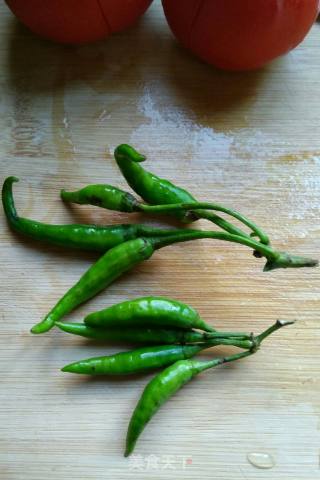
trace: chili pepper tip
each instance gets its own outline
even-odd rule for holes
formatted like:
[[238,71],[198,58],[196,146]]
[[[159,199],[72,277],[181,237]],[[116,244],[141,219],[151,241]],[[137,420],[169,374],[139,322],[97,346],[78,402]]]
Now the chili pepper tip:
[[6,181],[15,182],[19,182],[19,178],[15,176],[11,176],[7,178]]
[[30,331],[31,331],[32,334],[42,334],[47,332],[53,328],[55,324],[55,322],[51,319],[53,318],[45,318],[44,320],[37,324],[32,327]]
[[114,154],[115,158],[122,159],[124,158],[128,158],[132,161],[137,162],[142,162],[146,160],[145,156],[141,154],[132,147],[126,144],[122,144],[115,148]]
[[75,373],[73,369],[72,368],[72,364],[71,364],[69,365],[68,365],[62,368],[61,369],[62,372]]

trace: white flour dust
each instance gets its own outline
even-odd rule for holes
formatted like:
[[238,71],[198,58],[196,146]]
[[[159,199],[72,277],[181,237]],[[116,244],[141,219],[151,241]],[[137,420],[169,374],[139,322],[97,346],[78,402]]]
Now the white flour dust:
[[183,110],[172,105],[161,110],[157,104],[155,98],[149,89],[145,89],[143,94],[139,100],[138,107],[139,112],[144,116],[146,121],[133,131],[131,138],[131,142],[148,153],[156,151],[160,154],[167,154],[173,151],[178,151],[182,154],[190,153],[194,161],[195,156],[199,158],[203,158],[203,154],[209,149],[217,152],[224,157],[229,157],[234,138],[231,134],[219,133],[208,127],[202,127],[192,120],[192,116]]
[[[273,218],[282,218],[279,239],[286,239],[290,234],[304,239],[316,226],[313,221],[309,223],[308,230],[301,226],[306,224],[318,214],[320,198],[320,180],[317,174],[320,157],[308,152],[293,152],[289,141],[276,128],[271,132],[264,132],[254,127],[249,127],[221,132],[199,123],[192,112],[183,106],[177,104],[168,92],[162,91],[159,85],[149,84],[143,91],[137,103],[137,113],[141,119],[137,127],[132,130],[128,138],[129,142],[153,161],[152,171],[157,174],[161,174],[161,159],[173,158],[171,164],[166,163],[169,178],[173,178],[177,170],[181,179],[193,177],[194,193],[201,190],[205,196],[207,191],[211,191],[214,184],[216,198],[222,201],[226,198],[232,204],[237,203],[238,208],[249,209],[254,201],[257,215]],[[206,169],[205,175],[201,164],[205,161]],[[275,232],[279,232],[279,226],[275,225]],[[286,156],[290,157],[292,161],[285,161]]]

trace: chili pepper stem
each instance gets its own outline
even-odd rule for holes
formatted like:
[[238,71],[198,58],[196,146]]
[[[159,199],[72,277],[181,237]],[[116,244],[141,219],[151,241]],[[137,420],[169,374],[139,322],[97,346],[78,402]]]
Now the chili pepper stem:
[[242,332],[232,332],[218,331],[218,330],[215,332],[205,332],[204,335],[206,340],[208,340],[218,338],[235,338],[238,340],[251,340],[252,338],[252,334],[250,334]]
[[230,233],[241,236],[248,237],[250,238],[251,236],[239,228],[227,221],[223,218],[211,212],[207,212],[207,211],[202,210],[200,211],[192,211],[188,213],[196,216],[196,219],[205,219],[215,224],[224,230]]
[[[144,212],[153,213],[168,213],[176,211],[185,210],[193,210],[197,215],[199,212],[200,218],[202,213],[201,210],[212,210],[222,212],[227,214],[235,218],[250,228],[255,235],[258,236],[263,244],[268,245],[270,242],[268,236],[257,226],[251,221],[244,216],[239,213],[218,204],[205,202],[194,202],[190,203],[173,204],[161,205],[148,205],[141,203],[140,207]],[[204,218],[208,218],[208,216],[204,211]],[[245,236],[251,238],[246,233]]]
[[249,356],[255,353],[255,350],[249,350],[247,351],[235,354],[229,356],[216,358],[212,360],[204,362],[202,361],[193,361],[193,366],[194,372],[199,373],[200,373],[208,369],[213,368],[219,365],[221,365],[225,363],[229,363]]
[[[187,209],[186,216],[194,215],[194,220],[201,219],[199,218],[206,219],[215,224],[224,230],[228,232],[233,234],[250,238],[251,235],[248,234],[241,229],[232,224],[223,218],[217,215],[210,212],[203,211],[199,211],[191,210]],[[148,213],[167,213],[166,211],[162,212],[153,212],[151,209],[155,208],[152,206],[140,203],[139,210]],[[169,204],[171,205],[176,206],[173,204]]]
[[318,265],[318,261],[314,259],[291,255],[285,252],[279,252],[274,250],[269,246],[260,243],[250,238],[247,238],[223,232],[200,231],[186,232],[182,231],[169,237],[157,238],[150,239],[156,250],[172,244],[199,239],[204,239],[208,238],[222,240],[230,242],[237,243],[247,246],[261,253],[267,260],[264,271],[268,271],[279,268],[288,268],[313,267]]
[[209,342],[207,346],[216,346],[221,345],[232,346],[244,349],[250,349],[248,350],[255,348],[255,344],[254,339],[249,340],[245,340],[237,339],[236,337],[232,338],[223,338],[221,337],[216,339]]
[[259,347],[263,340],[269,336],[274,332],[278,330],[283,327],[294,324],[295,322],[296,321],[291,321],[277,320],[277,322],[265,330],[265,331],[258,335],[254,337],[254,339],[258,347]]
[[[319,264],[318,260],[300,256],[291,255],[286,252],[276,252],[278,257],[273,260],[267,257],[267,262],[264,268],[264,271],[271,271],[276,269],[285,268],[294,268],[311,267],[315,267]],[[259,251],[258,247],[255,249]],[[263,252],[260,250],[261,254]]]
[[211,368],[221,364],[227,363],[249,356],[257,351],[264,340],[273,333],[281,328],[292,324],[296,322],[292,321],[287,321],[277,320],[277,322],[273,325],[260,334],[252,337],[253,347],[247,351],[224,357],[218,358],[206,362],[202,362],[193,361],[196,372],[199,373],[203,371]]

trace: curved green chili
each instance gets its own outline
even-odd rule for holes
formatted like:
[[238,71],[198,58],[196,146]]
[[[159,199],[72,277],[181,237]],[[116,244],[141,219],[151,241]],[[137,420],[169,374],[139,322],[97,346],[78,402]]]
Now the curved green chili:
[[162,344],[180,344],[204,342],[207,341],[207,334],[194,331],[187,331],[176,329],[152,328],[106,328],[108,329],[91,327],[85,324],[74,323],[56,322],[55,325],[65,332],[81,336],[86,338],[90,338],[101,341],[116,342],[123,342],[149,344],[153,344],[157,345]]
[[125,457],[129,456],[133,451],[139,437],[147,424],[163,404],[189,381],[200,372],[210,368],[213,368],[224,363],[234,361],[243,358],[252,354],[252,350],[221,358],[216,358],[210,361],[205,362],[194,360],[181,360],[168,367],[157,375],[147,384],[137,405],[132,415],[129,425],[126,440]]
[[206,345],[164,345],[158,346],[145,347],[138,349],[117,353],[113,355],[90,358],[78,361],[65,366],[61,370],[65,372],[80,374],[99,375],[125,375],[134,374],[166,366],[173,363],[178,360],[190,358],[198,353],[202,350],[209,347]]
[[82,303],[91,298],[110,284],[122,274],[135,266],[142,261],[151,257],[155,250],[162,248],[175,243],[205,238],[218,239],[243,244],[255,249],[267,258],[267,262],[264,268],[265,271],[281,268],[313,267],[319,263],[315,260],[302,257],[294,256],[281,252],[276,252],[270,247],[254,241],[253,239],[246,238],[222,232],[186,232],[182,231],[177,234],[165,237],[145,238],[141,238],[125,242],[113,248],[107,252],[93,265],[89,269],[79,280],[61,299],[49,313],[43,321],[36,325],[31,329],[32,333],[43,333],[51,329],[54,325],[55,321],[59,321],[62,317],[70,312]]
[[[195,200],[193,196],[184,189],[176,186],[164,179],[160,179],[157,176],[145,171],[138,163],[144,162],[146,158],[129,145],[121,145],[116,148],[114,153],[115,159],[122,173],[130,187],[148,203],[157,205],[163,203],[168,204],[185,202],[186,203],[191,203]],[[184,212],[178,212],[177,216],[184,219],[185,215]]]
[[100,311],[89,314],[84,318],[84,323],[92,327],[101,327],[105,328],[114,327],[124,328],[133,326],[140,327],[144,326],[149,327],[171,327],[187,329],[194,328],[210,332],[215,331],[215,329],[209,325],[201,318],[196,310],[189,306],[179,301],[163,297],[151,296],[153,297],[142,297],[116,304]]
[[[47,225],[17,216],[12,195],[12,184],[18,180],[14,177],[8,177],[4,183],[2,191],[2,198],[4,209],[10,225],[15,230],[38,240],[44,240],[54,244],[105,252],[108,249],[130,239],[139,237],[172,239],[172,243],[202,238],[213,238],[242,244],[252,248],[260,255],[267,257],[266,271],[278,268],[313,266],[318,265],[315,260],[292,256],[286,253],[278,252],[248,237],[243,237],[222,232],[204,232],[189,229],[184,230],[176,229],[165,230],[141,225],[116,225],[108,227],[99,227],[92,225]],[[171,244],[166,241],[162,246]]]
[[14,203],[12,188],[13,182],[18,182],[18,178],[14,177],[8,177],[4,182],[2,190],[2,200],[3,206],[7,220],[11,228],[15,231],[36,240],[42,241],[63,247],[81,249],[100,252],[104,252],[126,241],[140,237],[158,236],[175,234],[177,229],[164,229],[151,227],[141,224],[118,224],[107,226],[73,224],[69,225],[52,225],[39,222],[18,216]]
[[69,202],[85,205],[92,205],[115,211],[131,213],[141,211],[139,208],[139,201],[131,194],[111,185],[103,184],[92,184],[94,185],[89,185],[77,191],[69,192],[65,190],[61,190],[60,195],[63,200]]
[[[178,212],[184,212],[193,211],[197,209],[213,210],[225,213],[235,218],[240,221],[251,229],[254,235],[259,237],[262,243],[269,244],[268,240],[256,225],[239,213],[228,208],[217,204],[205,202],[195,202],[197,201],[173,204],[148,205],[139,201],[131,194],[113,186],[105,184],[89,185],[77,191],[69,192],[61,189],[61,198],[65,201],[79,204],[92,205],[115,211],[131,213],[136,212],[140,212],[152,214],[175,214]],[[245,232],[222,219],[219,226],[231,233],[249,237]]]
[[[117,163],[122,173],[130,187],[148,203],[152,205],[185,204],[191,204],[197,202],[195,198],[187,191],[173,184],[169,181],[161,178],[145,170],[141,167],[140,163],[144,161],[145,157],[136,151],[133,147],[123,144],[116,148],[114,154]],[[204,211],[198,210],[198,206],[195,206],[196,210],[184,212],[179,209],[171,213],[183,221],[188,222],[203,218],[211,221],[230,233],[238,235],[248,236],[246,233],[231,224],[218,216]],[[252,229],[253,234],[258,236],[261,242],[268,245],[270,243],[267,235],[254,223],[240,214],[229,209],[222,207],[219,211],[225,212],[239,220],[247,226]]]
[[174,363],[179,360],[190,358],[205,349],[219,345],[232,345],[246,349],[252,349],[254,345],[252,341],[248,340],[238,341],[240,340],[218,339],[205,344],[191,345],[170,345],[152,346],[119,353],[113,355],[84,359],[65,366],[61,370],[65,372],[80,374],[99,375],[127,375],[139,373],[166,366]]
[[277,323],[255,338],[255,347],[251,350],[225,357],[218,358],[208,361],[186,360],[181,360],[168,367],[153,378],[145,388],[139,401],[132,415],[129,425],[127,434],[125,456],[127,456],[131,454],[140,435],[147,424],[164,403],[196,375],[206,370],[228,362],[231,362],[248,356],[254,353],[264,339],[272,333],[280,328],[294,322],[277,322]]
[[51,329],[56,321],[58,321],[64,316],[69,313],[81,304],[94,296],[113,282],[118,277],[135,266],[142,261],[149,259],[155,250],[152,244],[148,239],[140,238],[125,242],[113,248],[104,254],[97,262],[92,265],[72,288],[62,297],[45,318],[44,320],[32,328],[31,332],[37,334],[43,333]]
[[[177,241],[186,241],[182,238],[188,239],[205,238],[219,238],[228,241],[239,243],[253,248],[256,257],[265,256],[268,261],[264,271],[273,270],[276,268],[293,268],[309,266],[315,266],[317,263],[313,260],[306,259],[303,257],[292,256],[284,252],[276,252],[268,245],[263,236],[261,236],[257,227],[244,217],[237,213],[218,205],[202,202],[204,203],[196,203],[197,206],[209,209],[214,208],[226,213],[228,212],[237,218],[242,220],[246,225],[250,225],[254,234],[260,237],[260,242],[255,241],[248,235],[235,235],[231,233],[209,232],[190,230],[183,230],[177,231],[176,235]],[[69,200],[81,203],[90,203],[90,197],[94,195],[94,198],[100,198],[100,206],[106,206],[110,201],[106,198],[110,196],[109,185],[91,185],[77,192],[71,192],[67,193]],[[134,204],[131,211],[137,211],[141,209],[148,212],[161,213],[177,212],[184,208],[189,209],[193,207],[193,203],[185,204],[175,204],[157,205],[153,206],[141,204],[133,197],[131,196],[134,200]],[[170,233],[173,244],[174,242],[175,234],[171,231]],[[104,202],[103,197],[104,191],[108,192]],[[122,194],[129,195],[119,190]],[[113,187],[110,187],[112,192]]]
[[192,330],[158,328],[106,328],[97,328],[91,327],[83,323],[77,323],[55,322],[55,325],[64,332],[100,341],[145,344],[179,344],[202,343],[221,338],[228,340],[251,340],[252,336],[251,334],[232,332],[199,332]]

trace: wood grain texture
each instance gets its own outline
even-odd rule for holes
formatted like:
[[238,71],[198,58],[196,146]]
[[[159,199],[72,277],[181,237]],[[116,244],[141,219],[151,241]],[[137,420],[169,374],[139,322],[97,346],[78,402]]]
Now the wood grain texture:
[[[112,285],[109,289],[77,310],[69,319],[80,320],[86,313],[135,296],[153,294],[170,296],[194,305],[207,321],[223,329],[260,331],[278,318],[298,320],[297,324],[274,335],[254,357],[201,375],[173,398],[150,423],[137,446],[135,460],[122,458],[127,423],[148,377],[93,380],[60,373],[59,368],[71,361],[120,349],[98,345],[55,331],[35,338],[28,331],[93,262],[95,255],[64,251],[23,240],[9,232],[1,214],[1,307],[0,351],[1,373],[0,408],[0,478],[4,480],[97,480],[107,478],[158,479],[167,478],[313,480],[319,477],[319,344],[320,270],[280,271],[262,274],[262,261],[253,258],[246,248],[207,240],[167,248]],[[261,71],[242,75],[219,72],[201,63],[176,45],[164,20],[158,0],[136,27],[101,44],[79,48],[61,47],[38,39],[15,22],[2,2],[0,8],[0,72],[1,178],[14,174],[22,180],[15,187],[18,211],[25,216],[53,223],[74,221],[107,223],[142,220],[139,216],[129,217],[83,207],[68,209],[59,201],[59,189],[103,181],[126,187],[110,154],[117,143],[131,143],[148,155],[147,167],[189,189],[202,200],[208,199],[229,205],[250,216],[269,233],[277,248],[319,257],[320,154],[320,72],[319,25],[315,25],[310,35],[298,49]],[[247,454],[257,451],[272,454],[277,465],[271,470],[258,470],[248,463]]]

